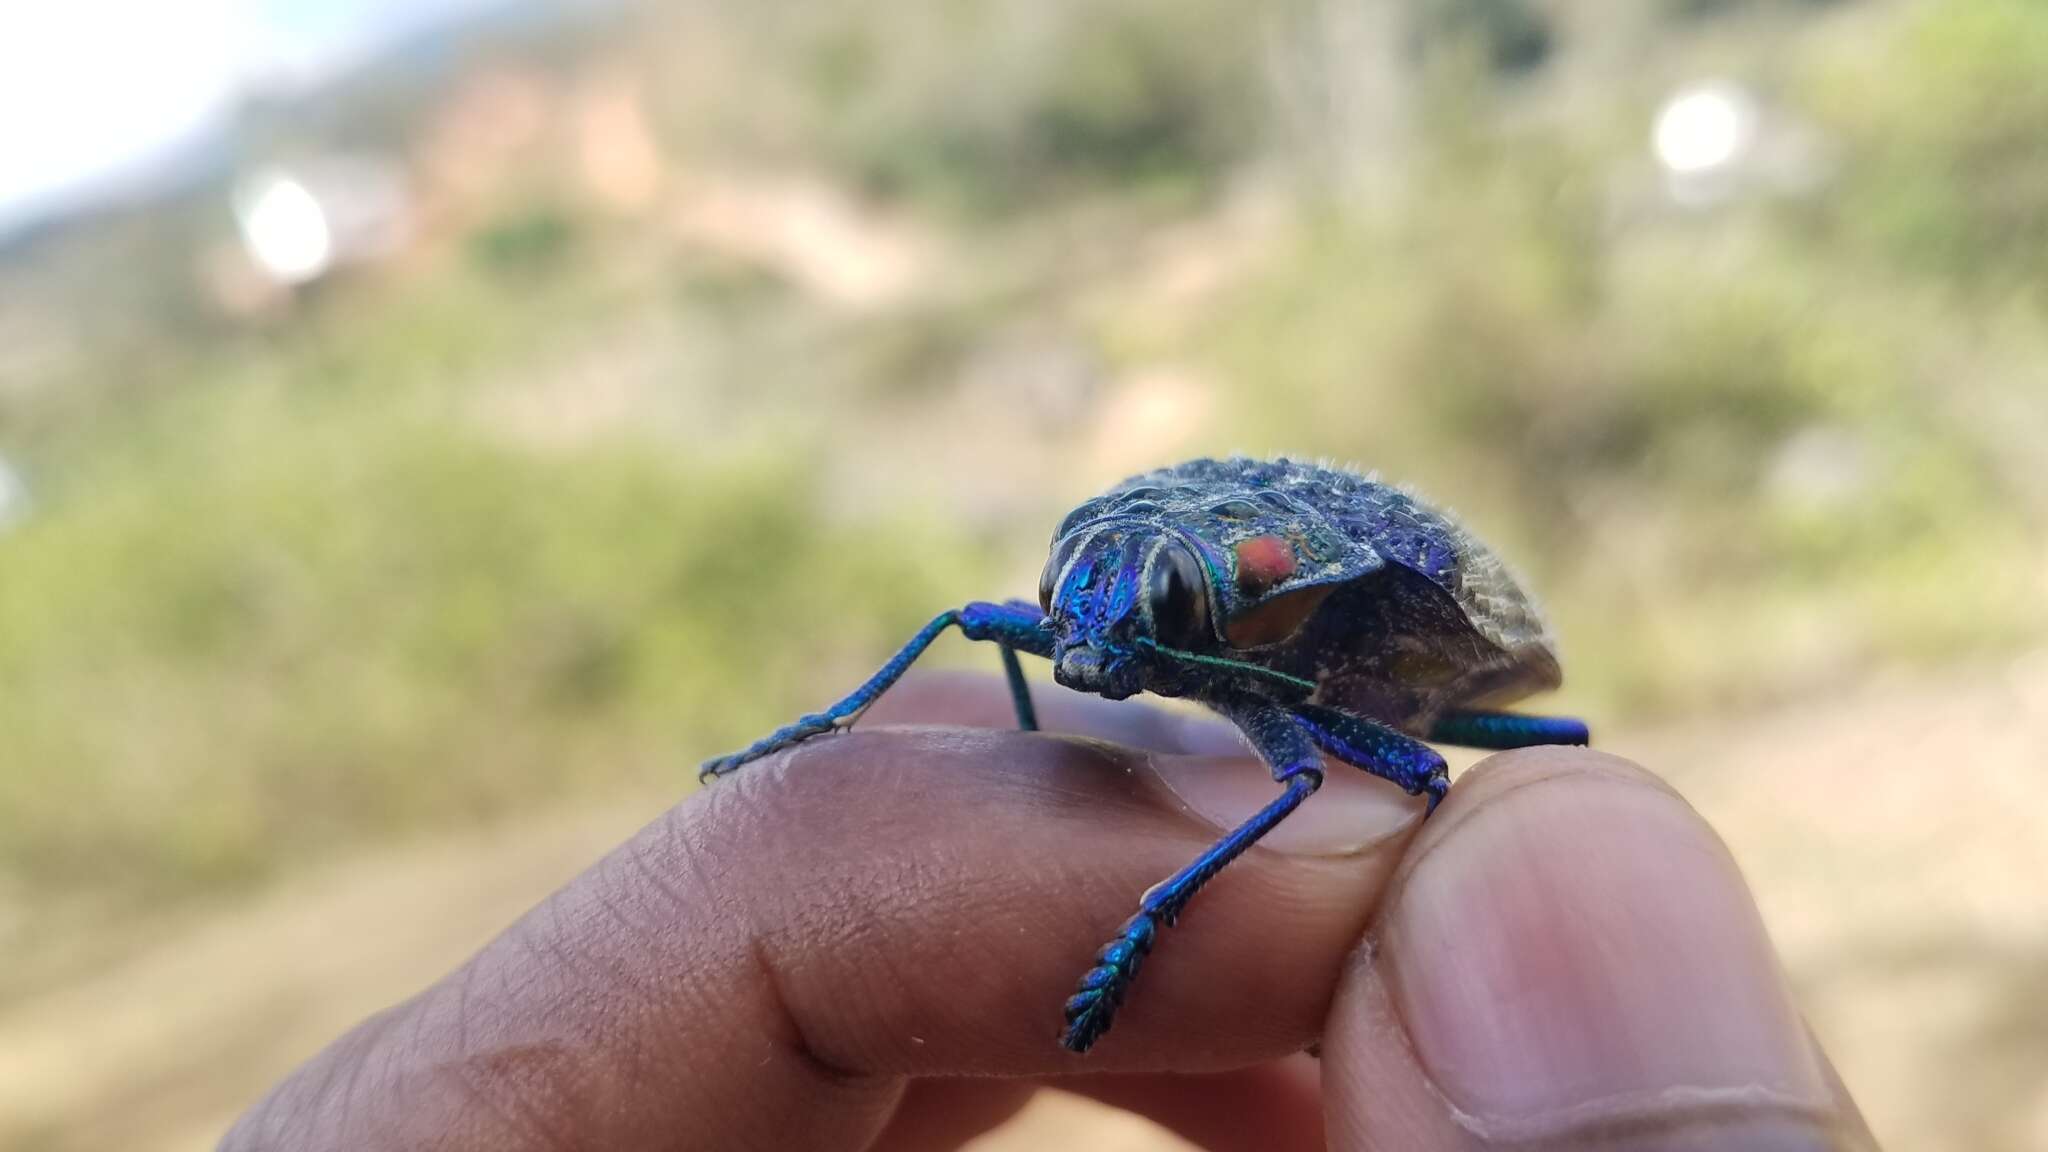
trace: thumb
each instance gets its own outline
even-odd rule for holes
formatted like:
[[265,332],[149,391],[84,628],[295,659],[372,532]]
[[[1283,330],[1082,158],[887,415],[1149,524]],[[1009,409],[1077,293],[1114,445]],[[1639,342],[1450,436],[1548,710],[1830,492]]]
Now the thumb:
[[1566,1148],[1692,1149],[1869,1148],[1875,1143],[1801,1021],[1753,900],[1724,845],[1684,801],[1640,768],[1588,750],[1544,749],[1494,757],[1464,778],[1410,850],[1364,948],[1355,953],[1334,1004],[1323,1051],[1333,1149]]

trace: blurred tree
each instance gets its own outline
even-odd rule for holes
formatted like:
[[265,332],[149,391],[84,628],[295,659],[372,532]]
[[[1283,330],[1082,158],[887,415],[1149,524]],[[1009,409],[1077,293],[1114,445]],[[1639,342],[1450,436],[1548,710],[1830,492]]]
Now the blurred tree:
[[2028,0],[1981,0],[1975,3],[1926,5],[1870,48],[1858,43],[1821,76],[1813,98],[1817,110],[1842,141],[1846,171],[1838,182],[1840,200],[1814,206],[1806,218],[1815,230],[1841,228],[1902,262],[1978,288],[2019,285],[2048,292],[2048,150],[2040,145],[2048,110],[2048,8]]
[[1554,47],[1554,36],[1549,17],[1532,0],[1411,0],[1412,36],[1416,53],[1423,58],[1442,51],[1475,50],[1491,69],[1503,73],[1527,72],[1547,62]]

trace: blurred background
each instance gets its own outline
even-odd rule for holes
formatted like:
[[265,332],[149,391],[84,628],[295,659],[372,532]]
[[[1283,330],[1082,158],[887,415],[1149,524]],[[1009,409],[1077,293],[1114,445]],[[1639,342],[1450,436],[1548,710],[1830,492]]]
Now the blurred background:
[[[1375,467],[1455,508],[1545,595],[1567,656],[1566,708],[1675,781],[1725,834],[1757,890],[1807,1012],[1889,1148],[1996,1151],[2048,1148],[2048,104],[2048,5],[1847,0],[1034,0],[547,2],[543,0],[98,0],[0,10],[0,1148],[41,1151],[203,1149],[266,1084],[365,1013],[411,993],[689,787],[697,760],[840,694],[943,605],[1028,592],[1064,509],[1127,474],[1198,453],[1286,451]],[[1053,1100],[984,1147],[1176,1148],[1138,1123]],[[993,668],[991,655],[948,640],[935,661]]]

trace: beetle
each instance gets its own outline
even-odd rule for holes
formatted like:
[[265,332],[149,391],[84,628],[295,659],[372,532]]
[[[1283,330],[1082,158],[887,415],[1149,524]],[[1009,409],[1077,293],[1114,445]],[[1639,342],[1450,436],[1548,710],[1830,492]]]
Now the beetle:
[[998,646],[1021,728],[1039,726],[1017,653],[1049,659],[1058,684],[1115,700],[1144,692],[1199,701],[1235,724],[1271,771],[1282,793],[1187,866],[1144,894],[1137,912],[1099,952],[1065,1007],[1060,1043],[1084,1053],[1106,1032],[1162,927],[1171,926],[1198,890],[1298,807],[1323,782],[1325,755],[1427,797],[1427,816],[1449,789],[1446,761],[1423,741],[1492,749],[1589,742],[1587,727],[1577,719],[1500,711],[1500,706],[1562,683],[1554,643],[1536,607],[1498,558],[1450,517],[1404,489],[1327,464],[1237,458],[1196,460],[1138,475],[1074,509],[1054,531],[1036,602],[974,602],[938,615],[861,687],[823,712],[806,715],[739,752],[704,762],[700,778],[717,777],[798,742],[849,726],[949,627]]

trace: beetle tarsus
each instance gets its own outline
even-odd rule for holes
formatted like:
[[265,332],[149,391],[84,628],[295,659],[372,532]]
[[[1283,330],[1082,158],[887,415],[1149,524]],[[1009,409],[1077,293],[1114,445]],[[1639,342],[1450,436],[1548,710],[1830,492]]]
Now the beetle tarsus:
[[1223,869],[1290,814],[1323,783],[1317,750],[1298,720],[1276,705],[1249,706],[1233,716],[1270,764],[1286,791],[1184,868],[1146,893],[1137,914],[1104,946],[1064,1007],[1066,1025],[1060,1039],[1063,1046],[1076,1053],[1085,1052],[1108,1030],[1128,988],[1155,942],[1160,928],[1173,925],[1191,898]]
[[1425,819],[1432,815],[1447,794],[1449,787],[1449,779],[1447,771],[1440,769],[1423,782],[1423,790],[1428,796]]
[[[1051,636],[1045,631],[1043,614],[1029,605],[976,602],[939,614],[859,688],[823,712],[806,715],[740,751],[705,761],[699,770],[699,783],[727,774],[747,764],[815,736],[850,726],[874,701],[895,684],[941,633],[957,624],[969,639],[995,641],[1003,647],[1007,666],[1015,668],[1015,652],[1026,652],[1043,657],[1051,653]],[[1020,726],[1031,728],[1036,724],[1022,680],[1021,668],[1012,675],[1013,691],[1017,692]]]
[[1083,976],[1074,995],[1065,1003],[1065,1026],[1059,1039],[1062,1046],[1077,1054],[1085,1053],[1109,1028],[1129,986],[1155,942],[1160,918],[1152,912],[1142,911],[1128,920],[1117,937],[1098,950],[1095,965]]
[[749,763],[816,736],[830,732],[842,725],[829,714],[816,713],[806,715],[739,752],[705,761],[700,767],[698,777],[700,783],[729,773]]

